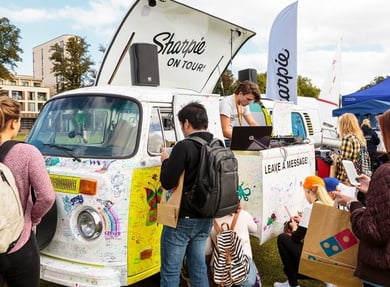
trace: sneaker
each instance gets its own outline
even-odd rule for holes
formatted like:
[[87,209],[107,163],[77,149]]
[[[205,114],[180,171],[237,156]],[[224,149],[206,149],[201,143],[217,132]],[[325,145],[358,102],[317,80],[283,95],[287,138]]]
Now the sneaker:
[[330,283],[326,283],[326,287],[338,287],[335,285]]
[[274,282],[274,285],[272,286],[277,287],[290,287],[289,282],[287,281],[283,282]]
[[[274,282],[274,287],[293,287],[291,286],[290,286],[288,280],[284,282]],[[297,286],[293,286],[296,287],[300,287],[299,285]]]

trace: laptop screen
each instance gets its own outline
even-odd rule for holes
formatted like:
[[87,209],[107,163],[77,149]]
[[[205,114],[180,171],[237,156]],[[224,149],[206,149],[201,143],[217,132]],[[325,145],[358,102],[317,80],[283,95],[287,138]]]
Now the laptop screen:
[[249,150],[254,151],[268,149],[270,144],[272,131],[272,126],[234,126],[233,128],[231,142],[231,150]]

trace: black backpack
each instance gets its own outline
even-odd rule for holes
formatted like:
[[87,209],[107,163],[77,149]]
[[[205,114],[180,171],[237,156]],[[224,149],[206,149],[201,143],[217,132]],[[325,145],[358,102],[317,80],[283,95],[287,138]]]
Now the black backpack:
[[221,217],[236,211],[239,203],[238,192],[237,194],[238,184],[238,162],[233,152],[228,148],[226,148],[221,140],[216,137],[209,142],[197,136],[187,138],[201,145],[198,174],[194,185],[191,190],[185,194],[188,198],[189,203],[202,217],[211,218],[216,218]]

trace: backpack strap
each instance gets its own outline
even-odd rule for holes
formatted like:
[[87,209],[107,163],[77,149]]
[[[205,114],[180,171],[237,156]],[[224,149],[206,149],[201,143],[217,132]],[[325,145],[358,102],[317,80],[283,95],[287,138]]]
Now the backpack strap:
[[202,138],[198,136],[190,136],[186,138],[197,143],[202,144],[200,145],[209,144],[211,146],[212,146],[217,142],[222,146],[224,146],[224,143],[219,138],[215,138],[215,137],[210,141],[209,142]]
[[233,219],[230,226],[225,222],[223,223],[219,226],[217,221],[215,220],[217,219],[213,219],[213,223],[215,230],[216,228],[217,234],[223,231],[224,230],[223,226],[227,226],[227,229],[230,230],[234,230],[240,212],[240,208],[238,208],[236,212],[235,211]]
[[0,147],[0,162],[3,162],[5,157],[11,148],[15,145],[19,143],[23,143],[21,141],[9,140],[7,141],[5,141]]
[[187,139],[200,144],[201,145],[208,144],[208,142],[204,139],[198,136],[189,136]]
[[[12,140],[7,140],[9,141],[5,141],[0,147],[0,162],[3,162],[5,157],[7,154],[12,148],[14,146],[19,143],[26,143],[22,141]],[[34,204],[36,200],[35,192],[32,186],[30,188],[31,190],[32,200]]]
[[235,212],[234,217],[232,221],[230,229],[233,230],[234,230],[240,211],[240,208],[237,208],[239,209]]

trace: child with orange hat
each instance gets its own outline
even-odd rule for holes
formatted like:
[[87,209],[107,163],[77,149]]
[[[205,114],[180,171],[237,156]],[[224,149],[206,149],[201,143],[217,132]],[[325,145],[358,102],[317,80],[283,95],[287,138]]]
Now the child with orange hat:
[[313,203],[316,202],[320,202],[327,205],[333,206],[333,201],[330,197],[325,187],[325,183],[323,179],[317,176],[309,176],[304,179],[303,186],[305,197],[309,204],[304,210],[302,216],[294,216],[289,224],[292,230],[291,236],[285,233],[280,234],[277,239],[277,244],[280,257],[284,266],[284,272],[288,279],[286,282],[275,282],[273,287],[299,287],[298,279],[307,279],[307,277],[298,273],[299,263],[300,258],[303,246],[303,240],[307,230]]

